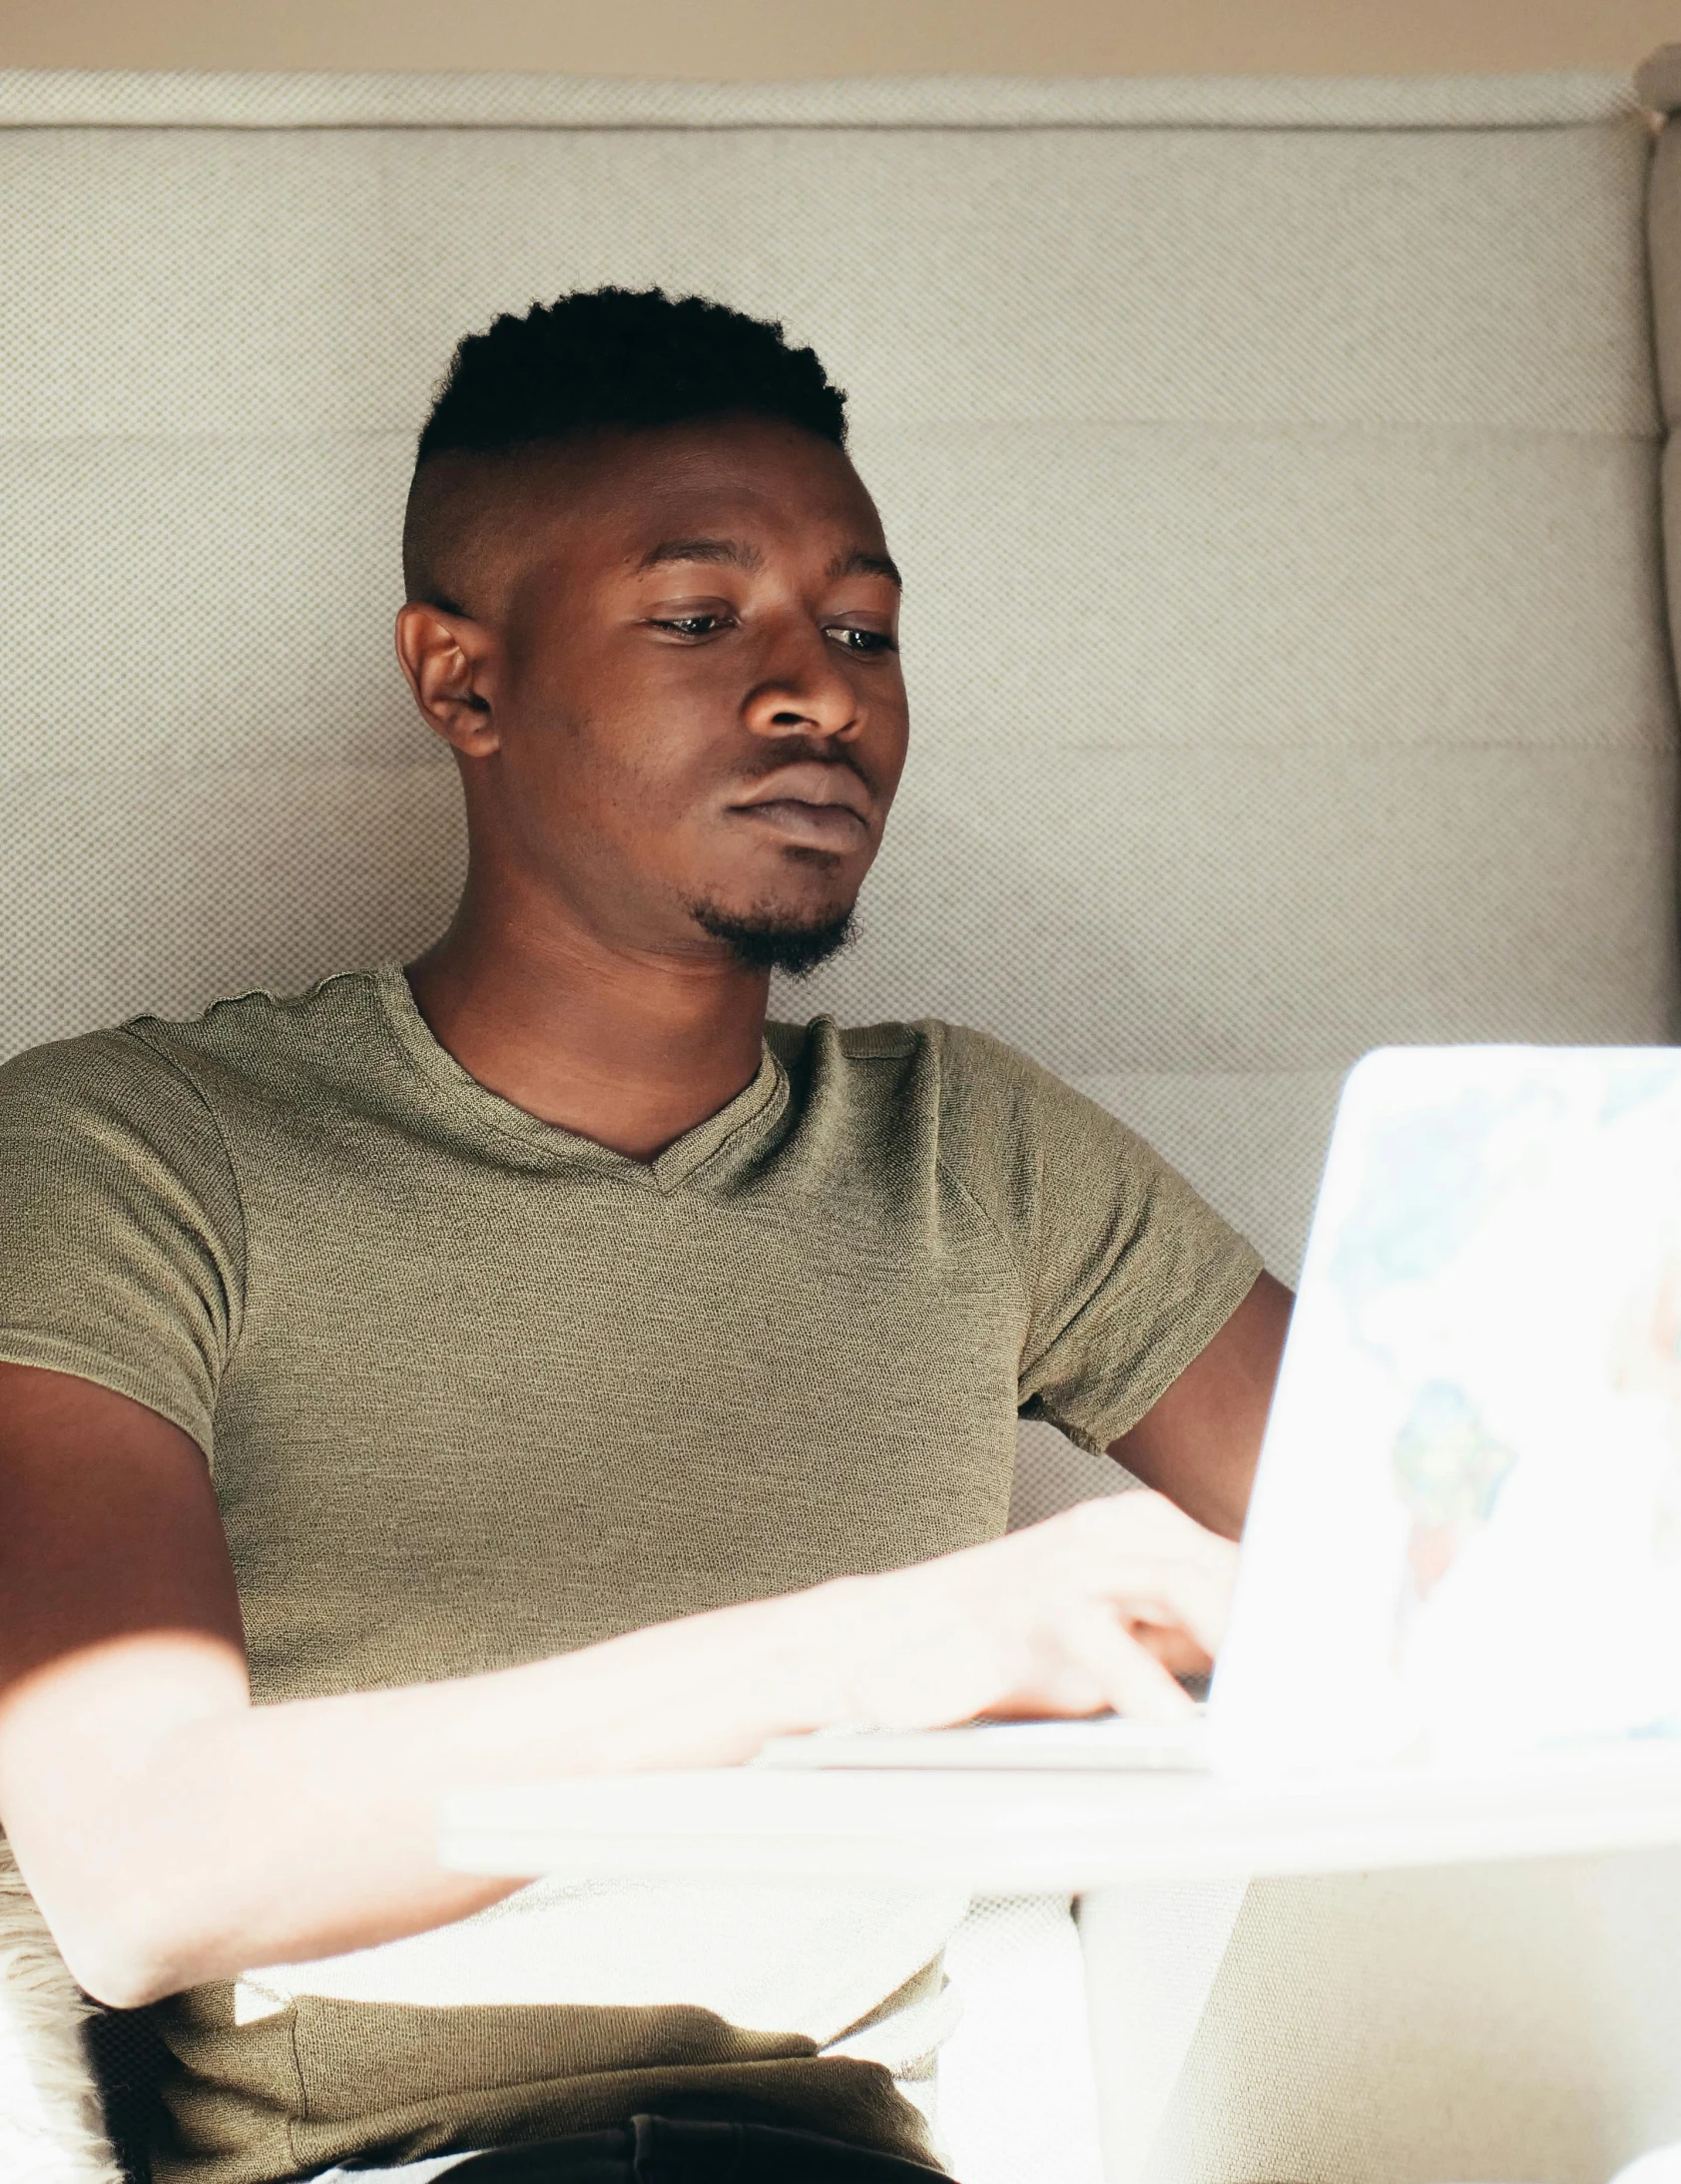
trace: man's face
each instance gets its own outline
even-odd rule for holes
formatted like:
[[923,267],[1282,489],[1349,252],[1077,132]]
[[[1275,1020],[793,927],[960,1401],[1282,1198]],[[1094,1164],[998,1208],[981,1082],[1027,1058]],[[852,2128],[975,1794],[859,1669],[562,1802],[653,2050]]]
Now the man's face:
[[877,847],[906,753],[906,704],[896,645],[898,587],[874,507],[843,453],[816,436],[773,420],[740,417],[648,431],[606,433],[532,453],[533,475],[518,482],[502,537],[492,537],[482,558],[481,603],[464,601],[486,643],[476,682],[485,706],[482,753],[460,738],[478,857],[490,852],[616,945],[802,964],[834,944]]

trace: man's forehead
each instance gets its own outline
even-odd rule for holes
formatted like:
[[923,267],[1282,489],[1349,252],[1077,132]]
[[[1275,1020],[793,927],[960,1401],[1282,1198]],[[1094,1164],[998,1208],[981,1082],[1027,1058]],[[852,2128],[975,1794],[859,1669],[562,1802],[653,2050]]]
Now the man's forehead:
[[426,561],[439,563],[425,588],[473,603],[470,612],[488,613],[528,580],[623,577],[681,560],[752,569],[796,559],[808,571],[816,564],[832,581],[854,573],[898,582],[873,502],[842,449],[800,430],[748,418],[714,426],[591,435],[491,457],[443,456],[429,466],[436,505],[423,529]]

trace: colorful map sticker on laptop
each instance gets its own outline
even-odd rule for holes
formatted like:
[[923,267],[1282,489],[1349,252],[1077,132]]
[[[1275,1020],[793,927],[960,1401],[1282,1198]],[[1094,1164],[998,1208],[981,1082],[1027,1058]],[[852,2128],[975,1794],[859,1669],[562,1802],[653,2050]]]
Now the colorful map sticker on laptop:
[[1210,1704],[1215,1763],[1251,1771],[1421,1756],[1473,1762],[1585,1740],[1681,1734],[1681,1056],[1667,1049],[1386,1049],[1352,1073],[1341,1104],[1248,1533],[1239,1601]]

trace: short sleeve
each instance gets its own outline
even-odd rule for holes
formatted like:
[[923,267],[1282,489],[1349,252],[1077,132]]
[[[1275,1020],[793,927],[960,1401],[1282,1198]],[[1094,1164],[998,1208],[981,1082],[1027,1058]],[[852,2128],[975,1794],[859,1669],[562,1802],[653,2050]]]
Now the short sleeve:
[[236,1181],[215,1119],[191,1080],[132,1031],[112,1031],[33,1050],[0,1067],[0,1360],[83,1376],[137,1400],[179,1424],[213,1457],[215,1400],[221,1372],[237,1336],[244,1281],[244,1230]]
[[1022,1415],[1047,1419],[1088,1450],[1102,1452],[1139,1420],[1228,1321],[1262,1272],[1261,1258],[1143,1139],[1095,1103],[1012,1049],[981,1034],[944,1027],[941,1158],[1002,1232],[1020,1273],[1026,1308],[1017,1389]]

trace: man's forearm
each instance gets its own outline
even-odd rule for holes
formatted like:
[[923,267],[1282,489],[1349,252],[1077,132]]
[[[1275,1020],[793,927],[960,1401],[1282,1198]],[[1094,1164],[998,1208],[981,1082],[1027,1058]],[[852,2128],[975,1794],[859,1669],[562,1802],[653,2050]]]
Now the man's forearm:
[[986,1713],[1178,1713],[1190,1702],[1131,1629],[1181,1626],[1207,1655],[1220,1644],[1236,1554],[1157,1494],[1134,1493],[1092,1501],[1015,1534],[922,1563],[652,1627],[548,1662],[454,1682],[251,1709],[242,1654],[220,1637],[178,1632],[126,1637],[63,1656],[14,1685],[0,1706],[0,1817],[74,1974],[101,2000],[129,2006],[201,1981],[370,1945],[457,1919],[509,1893],[509,1884],[442,1874],[434,1857],[437,1800],[455,1790],[583,1773],[726,1765],[748,1759],[768,1737],[849,1720],[923,1728]]
[[[715,1611],[522,1668],[432,1685],[252,1708],[219,1683],[222,1664],[183,1658],[198,1641],[147,1637],[66,1665],[15,1703],[6,1736],[9,1772],[57,1784],[50,1810],[35,1799],[13,1821],[13,1843],[76,1977],[100,1999],[123,2007],[264,1963],[336,1953],[445,1923],[494,1902],[517,1885],[443,1873],[435,1859],[436,1802],[454,1789],[590,1772],[729,1764],[750,1757],[769,1735],[818,1726],[840,1709],[812,1631],[820,1610],[811,1594]],[[168,1727],[136,1731],[163,1668],[178,1689],[198,1676],[203,1710]],[[51,1733],[60,1757],[49,1771],[31,1764],[34,1735]],[[66,1764],[66,1721],[74,1722],[76,1760]]]

